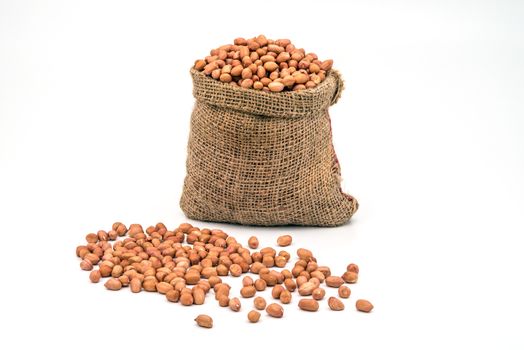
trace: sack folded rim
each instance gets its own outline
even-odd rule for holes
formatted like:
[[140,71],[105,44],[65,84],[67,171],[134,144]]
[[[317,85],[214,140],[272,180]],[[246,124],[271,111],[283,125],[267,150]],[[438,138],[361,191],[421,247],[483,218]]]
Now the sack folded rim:
[[252,114],[275,118],[298,118],[317,115],[321,112],[337,102],[344,87],[344,82],[339,72],[333,69],[329,71],[324,81],[314,88],[297,91],[269,92],[244,88],[216,80],[191,67],[190,73],[193,80],[193,95],[200,102],[221,108],[230,109]]

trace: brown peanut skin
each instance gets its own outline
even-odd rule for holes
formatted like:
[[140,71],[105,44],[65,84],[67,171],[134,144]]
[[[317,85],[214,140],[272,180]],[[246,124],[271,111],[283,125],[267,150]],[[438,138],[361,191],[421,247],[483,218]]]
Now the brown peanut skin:
[[253,236],[251,236],[248,241],[248,246],[253,249],[254,249],[258,248],[259,244],[257,237]]
[[[288,235],[284,235],[277,238],[277,244],[282,247],[289,246],[292,242],[292,236]],[[291,79],[293,79],[292,77]]]
[[110,278],[104,285],[108,290],[116,291],[121,289],[122,288],[122,284],[118,279],[114,278]]
[[319,305],[317,301],[314,299],[301,299],[298,304],[298,305],[301,310],[314,312],[318,310],[319,309]]
[[270,304],[266,307],[266,311],[270,317],[279,318],[283,317],[284,310],[283,309],[279,304],[273,303],[271,304]]
[[356,301],[356,307],[358,311],[369,313],[374,307],[372,303],[367,300],[363,299],[360,299]]
[[358,280],[358,273],[351,271],[346,271],[342,276],[341,278],[347,283],[356,283]]
[[230,299],[229,304],[230,309],[233,311],[237,312],[239,311],[241,307],[241,303],[239,299],[235,297],[235,298]]
[[195,320],[198,326],[205,328],[212,328],[213,326],[213,320],[210,316],[202,314],[196,317]]
[[319,287],[314,290],[313,289],[312,295],[313,299],[318,300],[319,300],[323,299],[325,295],[325,291],[324,289]]
[[261,315],[258,311],[254,310],[251,310],[248,314],[248,318],[249,322],[253,323],[257,323],[259,320]]
[[339,297],[344,298],[349,298],[351,294],[351,291],[349,287],[343,285],[339,287],[338,292]]
[[91,282],[94,283],[98,283],[100,281],[101,277],[100,271],[98,270],[92,270],[89,277]]
[[266,307],[267,306],[266,301],[264,298],[259,296],[254,299],[254,307],[259,310],[264,310]]
[[336,276],[330,276],[325,279],[325,281],[326,285],[330,287],[337,288],[344,284],[344,280],[340,277]]
[[334,297],[330,297],[328,300],[328,305],[332,311],[340,311],[344,310],[345,307],[342,301]]

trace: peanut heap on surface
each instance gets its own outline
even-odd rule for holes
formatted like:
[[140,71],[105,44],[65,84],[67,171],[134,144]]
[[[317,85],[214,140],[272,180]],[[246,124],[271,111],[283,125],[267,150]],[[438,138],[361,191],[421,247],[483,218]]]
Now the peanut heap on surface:
[[295,47],[289,39],[268,40],[263,34],[251,39],[236,38],[233,44],[223,45],[210,51],[210,55],[202,59],[195,61],[194,69],[200,71],[216,80],[245,88],[270,92],[297,91],[315,87],[323,81],[334,63],[331,59],[320,61],[315,53],[307,53],[304,49]]
[[[238,277],[250,273],[242,278],[242,287],[238,293],[241,298],[254,298],[249,304],[253,306],[247,315],[248,321],[254,323],[259,322],[260,314],[257,310],[265,310],[268,316],[279,318],[284,316],[284,305],[290,304],[294,294],[298,294],[298,309],[313,312],[319,310],[319,301],[324,303],[333,311],[344,311],[344,303],[333,295],[325,302],[326,289],[322,288],[322,283],[341,298],[348,299],[352,292],[346,284],[357,283],[359,270],[356,264],[350,263],[341,276],[332,275],[329,266],[319,266],[311,250],[300,248],[296,251],[298,258],[291,270],[285,268],[292,256],[285,249],[278,252],[273,247],[266,247],[252,252],[222,230],[199,229],[185,222],[173,230],[169,230],[161,222],[144,230],[140,224],[133,224],[128,227],[117,221],[108,232],[102,230],[86,235],[87,244],[76,247],[76,255],[81,259],[80,268],[89,272],[89,278],[92,283],[97,283],[106,278],[104,285],[108,290],[115,291],[128,287],[134,294],[143,291],[163,293],[167,301],[187,306],[204,304],[210,291],[214,291],[214,298],[220,307],[227,307],[236,313],[242,310],[242,302],[238,296],[232,295],[231,286],[221,279],[227,276]],[[200,327],[211,328],[214,322],[209,315],[199,315],[195,320]],[[357,311],[370,312],[374,306],[365,299],[359,299],[356,303]],[[277,246],[290,246],[293,240],[289,234],[277,238]],[[263,297],[255,295],[269,287],[274,302],[267,302]],[[253,236],[247,242],[252,249],[258,248],[258,239]]]

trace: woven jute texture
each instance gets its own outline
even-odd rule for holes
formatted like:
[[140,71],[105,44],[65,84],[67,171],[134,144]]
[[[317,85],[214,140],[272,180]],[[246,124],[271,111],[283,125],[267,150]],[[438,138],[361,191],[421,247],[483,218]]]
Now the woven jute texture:
[[224,222],[266,226],[281,225],[335,226],[346,223],[358,208],[356,198],[342,192],[340,185],[340,168],[332,143],[331,123],[327,108],[338,101],[344,84],[338,72],[332,70],[323,82],[314,88],[295,92],[272,93],[243,88],[219,82],[195,70],[191,70],[196,101],[192,115],[186,166],[187,170],[180,206],[188,218],[204,221]]

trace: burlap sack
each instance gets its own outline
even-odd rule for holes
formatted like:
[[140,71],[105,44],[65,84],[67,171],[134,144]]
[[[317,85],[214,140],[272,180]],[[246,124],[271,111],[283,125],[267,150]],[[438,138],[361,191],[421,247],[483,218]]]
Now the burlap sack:
[[337,102],[344,85],[337,71],[332,70],[323,82],[316,87],[298,92],[272,93],[241,88],[217,81],[195,70],[191,70],[194,86],[193,93],[196,101],[192,115],[187,158],[187,174],[180,203],[182,209],[188,218],[199,220],[269,226],[281,225],[335,226],[347,222],[358,207],[356,199],[342,192],[340,185],[340,169],[332,143],[332,136],[328,107]]

